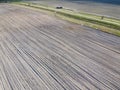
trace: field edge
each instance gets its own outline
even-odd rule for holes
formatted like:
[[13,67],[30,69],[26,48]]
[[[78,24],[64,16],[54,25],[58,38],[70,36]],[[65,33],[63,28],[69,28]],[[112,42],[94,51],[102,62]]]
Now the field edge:
[[14,2],[10,4],[14,5],[28,7],[32,9],[33,8],[38,10],[39,9],[41,11],[46,13],[50,15],[50,14],[54,14],[53,15],[67,21],[78,24],[93,28],[97,30],[100,30],[107,33],[115,35],[120,37],[120,32],[119,28],[120,30],[120,25],[116,24],[113,24],[113,27],[112,24],[113,23],[108,23],[107,21],[107,23],[103,21],[100,21],[100,22],[97,20],[89,18],[85,18],[83,15],[82,18],[78,16],[76,18],[76,14],[74,18],[74,14],[73,13],[71,17],[71,13],[72,11],[69,12],[67,9],[67,13],[65,9],[59,10],[55,9],[57,8],[50,7],[43,5],[39,4],[41,5],[37,5],[30,3],[18,2]]

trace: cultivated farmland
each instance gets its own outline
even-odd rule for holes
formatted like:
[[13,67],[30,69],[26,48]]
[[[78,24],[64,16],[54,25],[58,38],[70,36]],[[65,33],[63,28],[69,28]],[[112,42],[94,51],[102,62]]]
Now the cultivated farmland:
[[0,90],[82,90],[120,90],[120,37],[105,33],[98,30],[75,24],[61,20],[53,16],[42,13],[37,10],[27,9],[29,8],[15,6],[7,4],[0,4]]
[[63,6],[65,8],[73,10],[80,12],[84,12],[94,14],[103,15],[111,17],[119,18],[120,20],[120,5],[108,4],[104,3],[100,3],[92,2],[84,0],[74,0],[76,1],[72,0],[63,0],[65,1],[59,0],[50,0],[52,1],[46,0],[39,0],[35,1],[31,0],[28,0],[27,2],[39,4],[41,4],[49,6],[54,6],[52,7],[59,6]]

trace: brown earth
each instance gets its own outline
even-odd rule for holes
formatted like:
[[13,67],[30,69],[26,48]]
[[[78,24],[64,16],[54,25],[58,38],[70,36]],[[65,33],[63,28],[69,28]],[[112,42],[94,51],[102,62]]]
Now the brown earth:
[[47,15],[33,10],[5,4],[0,4],[0,90],[82,90],[120,90],[120,37],[112,35],[96,30],[86,27],[60,20],[52,16]]

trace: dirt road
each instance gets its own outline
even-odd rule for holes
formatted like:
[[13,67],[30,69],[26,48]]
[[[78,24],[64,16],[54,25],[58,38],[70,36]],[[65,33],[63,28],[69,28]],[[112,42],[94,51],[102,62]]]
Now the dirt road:
[[0,4],[0,90],[120,90],[120,37],[114,36],[97,30],[63,21],[56,18],[37,11],[32,10],[18,7],[4,4]]

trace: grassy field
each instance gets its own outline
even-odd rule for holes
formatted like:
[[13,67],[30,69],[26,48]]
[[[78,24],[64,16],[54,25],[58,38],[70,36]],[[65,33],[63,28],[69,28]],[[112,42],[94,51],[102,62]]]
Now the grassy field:
[[23,5],[29,7],[31,7],[47,11],[48,12],[55,14],[55,16],[57,16],[65,20],[79,24],[80,24],[91,27],[97,29],[104,31],[108,33],[114,34],[115,35],[120,36],[120,20],[118,19],[108,17],[96,15],[85,13],[75,11],[66,9],[65,8],[61,9],[56,9],[55,7],[51,7],[44,5],[38,4],[40,5],[36,4],[38,5],[30,3],[29,3],[18,2],[20,3],[15,3],[13,4]]

